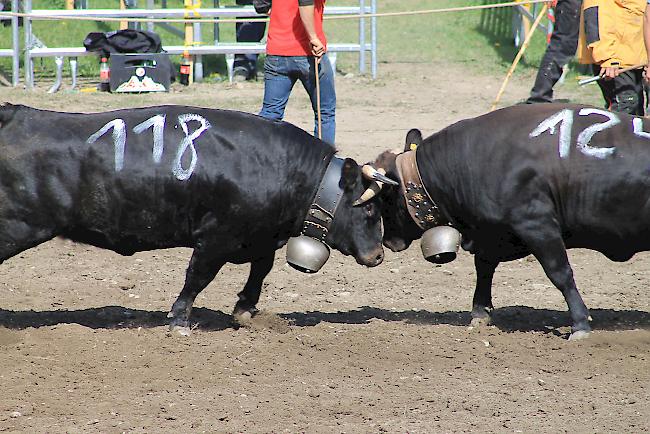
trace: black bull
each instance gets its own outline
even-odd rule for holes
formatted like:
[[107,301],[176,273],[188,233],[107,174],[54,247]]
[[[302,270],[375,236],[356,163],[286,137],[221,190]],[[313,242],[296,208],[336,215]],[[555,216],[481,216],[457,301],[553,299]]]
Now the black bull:
[[[566,252],[566,248],[587,248],[599,251],[614,261],[626,261],[636,253],[650,249],[650,123],[641,119],[584,106],[541,104],[511,107],[457,123],[423,140],[419,130],[411,130],[407,136],[406,151],[412,143],[417,145],[416,160],[423,184],[449,224],[461,231],[463,248],[474,254],[477,278],[472,311],[473,322],[487,320],[493,307],[491,293],[493,275],[499,263],[523,257],[531,253],[538,259],[548,277],[564,296],[572,318],[572,337],[582,337],[590,331],[588,311],[576,287]],[[423,233],[407,213],[404,199],[397,188],[384,186],[381,195],[382,216],[384,221],[384,245],[395,251],[403,250]],[[395,163],[395,153],[385,152],[376,159],[375,165],[385,169],[389,178],[398,179]]]
[[[288,123],[268,121],[257,116],[238,112],[179,106],[166,106],[88,114],[60,113],[7,104],[0,108],[0,262],[58,235],[127,255],[140,251],[176,247],[193,248],[184,286],[170,313],[173,326],[187,327],[193,300],[213,279],[226,262],[251,263],[250,275],[235,307],[235,318],[254,314],[263,280],[272,268],[275,251],[301,231],[303,222],[327,166],[335,151],[332,147]],[[367,266],[379,265],[383,257],[379,209],[372,201],[362,206],[351,205],[365,189],[359,166],[348,158],[340,171],[343,195],[326,240],[328,244]]]

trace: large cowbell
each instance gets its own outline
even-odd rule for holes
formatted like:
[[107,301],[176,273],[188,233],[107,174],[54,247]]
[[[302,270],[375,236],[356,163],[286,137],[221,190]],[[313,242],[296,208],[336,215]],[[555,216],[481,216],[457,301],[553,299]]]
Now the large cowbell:
[[330,254],[330,250],[325,241],[331,225],[334,219],[337,207],[343,194],[343,189],[340,183],[344,160],[334,155],[328,165],[321,181],[315,197],[305,218],[302,232],[300,236],[289,239],[287,244],[286,259],[290,265],[301,272],[312,273],[318,272],[328,259]]
[[427,261],[438,264],[442,264],[450,262],[456,258],[461,240],[461,235],[456,229],[450,226],[438,226],[425,231],[421,238],[421,247],[423,256]]
[[329,257],[330,253],[329,247],[325,244],[313,238],[301,235],[290,239],[287,244],[286,257],[287,262],[294,268],[305,273],[316,273],[325,264]]

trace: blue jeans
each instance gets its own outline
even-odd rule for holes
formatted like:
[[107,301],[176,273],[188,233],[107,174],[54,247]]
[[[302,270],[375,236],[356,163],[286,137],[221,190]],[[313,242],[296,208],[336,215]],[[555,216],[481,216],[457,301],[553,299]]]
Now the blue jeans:
[[[264,74],[265,86],[263,104],[260,115],[266,118],[277,120],[283,119],[286,106],[292,89],[297,80],[301,81],[311,100],[315,120],[314,135],[318,137],[316,86],[314,71],[314,58],[310,56],[285,56],[267,55],[264,66]],[[336,98],[334,82],[334,74],[326,53],[321,60],[319,69],[320,95],[322,130],[322,140],[334,145],[335,141],[335,116]]]

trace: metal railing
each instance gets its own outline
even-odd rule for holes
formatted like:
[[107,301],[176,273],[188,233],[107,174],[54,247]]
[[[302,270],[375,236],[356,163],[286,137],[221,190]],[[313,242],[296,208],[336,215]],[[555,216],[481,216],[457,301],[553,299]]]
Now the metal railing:
[[[23,20],[25,38],[24,45],[24,65],[25,85],[29,89],[34,87],[33,59],[40,57],[55,57],[57,71],[57,81],[59,85],[63,63],[62,58],[69,57],[74,61],[73,74],[76,69],[76,58],[80,56],[95,55],[95,52],[88,52],[82,47],[49,47],[37,46],[38,38],[33,34],[32,21],[36,19],[75,19],[95,17],[100,18],[145,19],[184,18],[187,14],[187,9],[90,9],[56,10],[32,9],[32,0],[23,0],[23,11],[26,15]],[[329,43],[328,48],[332,63],[336,62],[336,52],[359,52],[359,73],[366,73],[366,51],[370,52],[370,62],[372,78],[377,78],[377,30],[376,17],[364,18],[363,14],[373,14],[377,12],[376,0],[370,0],[370,5],[366,6],[366,0],[359,0],[359,6],[325,6],[324,15],[359,15],[358,43]],[[195,37],[194,46],[163,46],[164,50],[173,55],[180,54],[186,51],[195,56],[195,79],[202,80],[202,55],[221,54],[226,56],[229,77],[232,81],[232,71],[235,54],[263,53],[265,49],[265,43],[238,43],[234,42],[222,43],[216,40],[214,44],[204,44]],[[219,7],[217,8],[200,8],[194,9],[201,18],[260,18],[252,7]],[[14,56],[13,80],[14,87],[18,85],[19,42],[17,17],[11,17],[14,34],[13,49],[0,50],[0,56]],[[370,42],[366,40],[366,21],[370,19]],[[17,12],[17,0],[12,0],[12,11]],[[153,22],[147,22],[147,28],[153,28]],[[194,32],[200,39],[200,32]],[[201,23],[190,23],[195,26]]]
[[[513,8],[512,24],[513,38],[515,46],[520,47],[530,30],[530,26],[538,14],[540,9],[540,4],[532,4],[532,9],[530,4],[521,4],[523,5],[518,5]],[[553,22],[551,18],[553,10],[549,8],[548,17],[548,22],[545,24],[540,22],[539,27],[544,30],[547,36],[547,43],[553,30]]]

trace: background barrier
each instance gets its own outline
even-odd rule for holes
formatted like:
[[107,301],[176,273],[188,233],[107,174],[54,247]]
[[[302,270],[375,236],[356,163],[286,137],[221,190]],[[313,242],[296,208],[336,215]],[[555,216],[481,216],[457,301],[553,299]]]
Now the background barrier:
[[[70,58],[73,88],[76,84],[76,58],[80,56],[96,55],[98,53],[86,51],[84,47],[45,47],[33,32],[32,20],[51,20],[93,18],[118,19],[141,19],[150,20],[176,18],[183,19],[188,16],[188,9],[74,9],[70,10],[32,9],[32,0],[24,0],[22,5],[24,14],[23,21],[25,38],[24,43],[24,78],[26,88],[31,89],[34,85],[34,68],[33,59],[41,57],[54,57],[56,66],[56,80],[50,91],[54,92],[60,87],[64,62],[63,58]],[[377,78],[377,34],[376,17],[365,18],[364,14],[374,14],[377,10],[376,0],[370,0],[370,5],[366,5],[366,0],[359,0],[358,6],[326,6],[324,15],[358,15],[359,24],[358,41],[347,43],[328,43],[329,58],[335,68],[337,52],[357,52],[359,56],[359,72],[363,74],[366,70],[366,52],[370,52],[370,64],[372,77]],[[223,43],[218,40],[218,20],[215,24],[215,41],[210,44],[203,43],[201,39],[200,23],[188,22],[194,28],[192,45],[163,45],[163,49],[171,55],[180,55],[187,52],[194,57],[194,78],[198,81],[203,80],[203,69],[202,56],[216,54],[225,55],[229,78],[232,82],[234,54],[265,53],[265,43],[247,43],[231,42]],[[200,18],[226,19],[237,18],[265,18],[256,13],[251,6],[239,7],[197,8],[191,10]],[[18,26],[18,17],[12,16],[13,44],[12,49],[0,49],[0,56],[13,56],[12,84],[17,87],[19,79],[19,59],[20,52]],[[17,0],[12,0],[12,12],[18,12]],[[366,36],[366,25],[369,19],[370,26],[370,41]],[[148,31],[153,29],[155,21],[146,21]],[[148,0],[148,4],[151,8],[153,2]]]
[[[170,54],[187,53],[196,59],[193,77],[200,81],[203,76],[202,54],[225,54],[229,77],[232,81],[234,54],[264,53],[266,46],[262,43],[220,43],[219,38],[219,22],[233,22],[232,17],[240,21],[259,19],[252,7],[231,7],[197,8],[200,3],[195,0],[185,0],[185,9],[165,9],[166,0],[162,0],[163,9],[153,9],[153,0],[146,0],[148,9],[100,9],[32,10],[32,0],[24,0],[24,13],[18,13],[17,0],[12,0],[12,14],[0,13],[0,20],[12,20],[12,49],[0,49],[0,56],[13,56],[13,86],[18,84],[19,66],[18,15],[25,21],[25,82],[27,89],[34,86],[33,59],[40,57],[55,57],[57,81],[52,89],[56,90],[60,84],[64,57],[69,57],[75,86],[76,57],[92,54],[81,47],[46,47],[32,32],[32,20],[71,20],[120,21],[120,28],[126,27],[128,21],[145,22],[148,30],[153,30],[155,21],[161,28],[178,35],[183,33],[169,25],[170,22],[185,22],[185,45],[162,47]],[[365,5],[366,0],[359,0],[359,6],[337,6],[325,8],[325,15],[330,17],[359,20],[358,43],[348,43],[328,44],[331,60],[335,67],[337,52],[359,52],[359,71],[365,74],[366,50],[371,52],[371,69],[373,79],[377,77],[377,29],[376,18],[382,16],[399,16],[513,7],[511,28],[515,45],[519,46],[521,37],[528,32],[528,23],[538,12],[537,3],[542,3],[546,0],[517,0],[509,2],[425,10],[381,13],[377,13],[376,0],[372,0],[369,7]],[[200,27],[202,22],[214,23],[214,45],[202,45]],[[547,42],[550,35],[554,18],[551,10],[548,15],[548,25],[543,26],[547,32]],[[370,19],[370,42],[366,43],[366,22]],[[134,7],[137,0],[120,0],[128,3]],[[83,0],[78,0],[82,7],[87,3]],[[66,0],[66,4],[71,7],[72,1]],[[219,5],[219,0],[214,0],[215,7]]]

